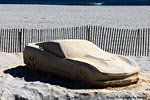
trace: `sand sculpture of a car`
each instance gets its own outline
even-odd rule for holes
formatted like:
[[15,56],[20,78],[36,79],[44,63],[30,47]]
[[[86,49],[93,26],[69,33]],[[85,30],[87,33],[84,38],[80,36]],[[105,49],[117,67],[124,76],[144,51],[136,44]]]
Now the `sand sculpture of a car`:
[[126,57],[119,55],[108,53],[97,47],[97,46],[90,42],[85,40],[75,40],[71,39],[73,40],[55,40],[47,42],[36,43],[32,43],[26,46],[23,53],[24,61],[24,62],[28,68],[29,67],[32,69],[45,72],[58,76],[58,77],[67,79],[72,80],[77,82],[81,82],[87,84],[91,86],[99,87],[116,86],[123,86],[132,84],[138,82],[139,79],[138,76],[139,67],[138,66],[134,61]]

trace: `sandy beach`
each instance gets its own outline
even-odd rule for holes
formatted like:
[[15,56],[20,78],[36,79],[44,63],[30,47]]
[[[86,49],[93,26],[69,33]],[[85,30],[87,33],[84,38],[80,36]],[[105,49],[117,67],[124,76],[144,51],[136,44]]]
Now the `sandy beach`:
[[44,5],[2,5],[1,3],[0,8],[0,28],[45,28],[66,27],[78,26],[87,25],[98,25],[107,27],[126,28],[148,28],[150,25],[150,15],[149,10],[150,12],[150,6],[70,6]]
[[130,57],[133,59],[140,65],[141,70],[139,75],[140,79],[138,83],[129,86],[121,87],[113,87],[115,88],[110,87],[102,89],[90,89],[84,86],[80,85],[79,84],[65,81],[52,76],[49,79],[46,74],[32,71],[32,70],[27,69],[23,62],[23,58],[21,53],[19,54],[12,54],[2,53],[1,51],[0,56],[0,96],[1,100],[54,100],[58,99],[63,100],[92,100],[114,100],[118,99],[122,100],[127,98],[133,100],[149,100],[150,98],[150,77],[148,73],[150,73],[150,58],[148,57]]
[[[32,71],[26,68],[23,61],[22,53],[6,53],[0,52],[0,100],[126,100],[150,100],[150,57],[129,57],[136,61],[140,67],[140,76],[139,74],[140,79],[138,83],[129,86],[121,87],[113,87],[115,88],[110,87],[102,89],[90,89],[84,86],[74,83],[66,81],[56,78],[52,76],[48,78],[46,74]],[[126,28],[148,28],[150,25],[150,20],[149,16],[150,6],[62,6],[40,5],[0,5],[0,28],[43,28],[66,27],[87,25],[97,25],[109,27]]]

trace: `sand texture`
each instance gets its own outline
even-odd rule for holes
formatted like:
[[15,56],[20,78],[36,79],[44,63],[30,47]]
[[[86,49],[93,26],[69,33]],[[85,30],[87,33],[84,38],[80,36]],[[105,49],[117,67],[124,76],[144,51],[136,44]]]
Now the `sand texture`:
[[22,54],[12,54],[0,53],[0,96],[1,100],[18,100],[20,97],[20,100],[22,99],[27,100],[57,100],[55,99],[67,100],[71,99],[76,100],[81,100],[79,99],[88,100],[98,100],[96,99],[103,100],[109,100],[129,98],[135,99],[145,100],[149,100],[150,98],[150,76],[146,74],[150,73],[150,58],[148,57],[130,57],[133,59],[139,64],[141,69],[140,76],[140,81],[136,84],[128,86],[122,87],[112,88],[110,87],[102,89],[90,89],[86,87],[83,85],[79,85],[79,84],[59,79],[53,76],[47,76],[46,74],[32,71],[32,70],[26,68],[23,62],[23,59]]

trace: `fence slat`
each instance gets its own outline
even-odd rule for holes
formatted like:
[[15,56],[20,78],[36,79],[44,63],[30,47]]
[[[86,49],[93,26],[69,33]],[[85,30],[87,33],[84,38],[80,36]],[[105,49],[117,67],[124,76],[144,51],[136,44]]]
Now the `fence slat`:
[[147,56],[149,56],[150,52],[149,54],[150,45],[149,47],[150,37],[149,30],[148,27],[146,32],[147,34]]

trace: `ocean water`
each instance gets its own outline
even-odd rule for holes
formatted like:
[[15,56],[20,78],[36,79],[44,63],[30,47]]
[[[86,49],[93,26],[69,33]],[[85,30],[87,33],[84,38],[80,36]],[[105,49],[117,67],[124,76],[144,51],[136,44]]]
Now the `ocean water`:
[[55,5],[150,5],[150,0],[0,0],[0,4],[40,4]]

